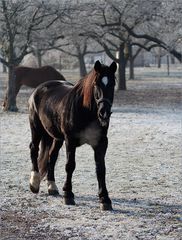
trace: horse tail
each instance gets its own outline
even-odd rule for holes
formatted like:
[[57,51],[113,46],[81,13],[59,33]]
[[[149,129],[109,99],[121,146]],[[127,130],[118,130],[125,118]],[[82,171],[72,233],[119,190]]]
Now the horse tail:
[[47,133],[43,135],[41,139],[40,146],[40,152],[38,160],[38,166],[41,177],[41,179],[43,179],[47,173],[48,167],[49,154],[53,141],[53,140]]

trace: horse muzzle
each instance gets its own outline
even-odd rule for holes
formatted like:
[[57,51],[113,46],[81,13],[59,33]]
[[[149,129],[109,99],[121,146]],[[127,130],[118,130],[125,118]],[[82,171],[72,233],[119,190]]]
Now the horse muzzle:
[[109,124],[110,117],[112,113],[109,108],[109,111],[105,110],[107,109],[101,108],[99,112],[98,110],[98,118],[101,125],[101,126],[105,127],[109,125]]

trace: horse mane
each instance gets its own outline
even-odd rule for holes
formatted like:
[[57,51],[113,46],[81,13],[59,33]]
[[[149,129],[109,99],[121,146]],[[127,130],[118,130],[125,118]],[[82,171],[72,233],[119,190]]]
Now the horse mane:
[[98,74],[94,69],[83,78],[78,82],[78,90],[81,91],[81,95],[83,96],[83,107],[89,108],[91,107],[91,103],[93,94],[93,89],[95,81],[96,83],[97,75]]

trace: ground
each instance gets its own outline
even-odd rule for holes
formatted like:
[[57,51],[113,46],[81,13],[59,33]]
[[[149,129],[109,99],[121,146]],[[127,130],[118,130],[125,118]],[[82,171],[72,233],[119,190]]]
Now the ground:
[[[136,80],[127,82],[128,90],[116,93],[108,136],[109,140],[109,145],[106,158],[107,176],[107,185],[113,205],[113,211],[102,212],[99,208],[97,193],[97,184],[92,149],[86,145],[77,149],[76,159],[77,165],[73,179],[73,189],[75,194],[76,206],[64,206],[62,199],[62,188],[65,177],[64,165],[65,161],[65,147],[61,150],[58,162],[56,166],[56,180],[60,193],[59,197],[48,196],[47,191],[46,181],[41,182],[40,194],[32,194],[29,189],[29,181],[31,166],[29,153],[30,131],[28,123],[27,100],[31,90],[22,89],[18,97],[19,113],[5,113],[0,110],[0,131],[1,135],[0,150],[0,157],[1,195],[0,204],[1,224],[1,240],[20,239],[41,240],[45,239],[98,240],[104,239],[125,240],[182,240],[182,145],[182,77],[182,70],[176,67],[169,77],[164,72],[151,68],[137,70]],[[1,101],[3,96],[1,93]]]

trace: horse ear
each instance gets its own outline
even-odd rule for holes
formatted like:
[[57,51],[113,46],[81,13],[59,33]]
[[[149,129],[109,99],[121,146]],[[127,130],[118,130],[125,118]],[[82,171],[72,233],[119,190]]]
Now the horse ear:
[[111,65],[110,66],[111,71],[114,73],[116,72],[117,66],[116,62],[113,61]]
[[101,64],[99,60],[98,59],[95,63],[94,68],[96,72],[100,72],[101,68]]

